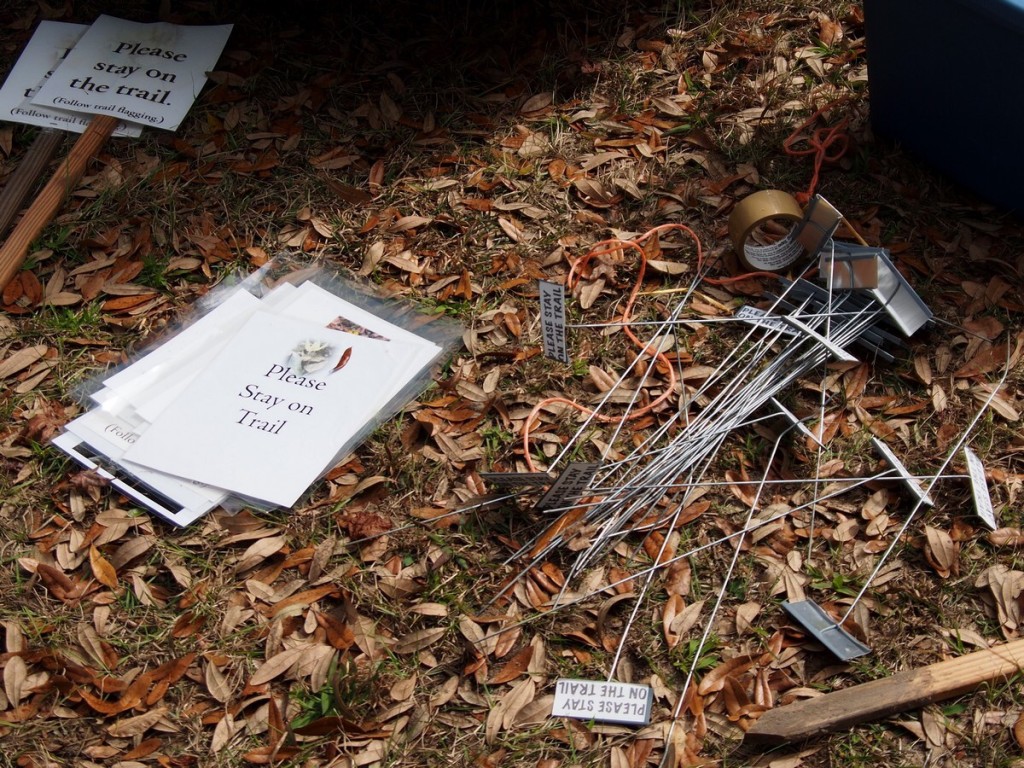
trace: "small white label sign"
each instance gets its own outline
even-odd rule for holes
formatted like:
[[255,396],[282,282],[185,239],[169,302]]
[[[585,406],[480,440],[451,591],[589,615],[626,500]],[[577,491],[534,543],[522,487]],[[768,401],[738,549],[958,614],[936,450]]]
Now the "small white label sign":
[[645,725],[649,723],[653,699],[653,690],[648,686],[644,685],[571,679],[558,679],[556,686],[552,715],[626,725]]
[[562,285],[543,280],[538,282],[541,310],[541,319],[543,350],[546,357],[566,363],[570,362],[566,338],[565,299],[564,289]]
[[997,530],[999,526],[995,516],[986,480],[984,466],[979,457],[966,446],[964,450],[975,505],[976,513],[991,530]]
[[877,453],[885,459],[899,475],[905,487],[919,499],[920,503],[929,506],[934,506],[934,501],[921,486],[918,480],[911,474],[886,443],[876,437],[872,437],[872,443]]
[[747,323],[783,333],[787,335],[795,335],[796,331],[789,325],[779,317],[773,316],[758,308],[750,305],[744,305],[736,311],[734,317]]
[[534,508],[538,511],[563,508],[573,505],[588,489],[593,478],[600,467],[600,462],[572,462],[565,468],[547,491],[536,504]]
[[775,243],[767,245],[761,245],[750,243],[744,244],[744,257],[753,269],[774,271],[783,269],[797,260],[804,252],[804,248],[797,240],[797,228],[794,228],[782,239]]

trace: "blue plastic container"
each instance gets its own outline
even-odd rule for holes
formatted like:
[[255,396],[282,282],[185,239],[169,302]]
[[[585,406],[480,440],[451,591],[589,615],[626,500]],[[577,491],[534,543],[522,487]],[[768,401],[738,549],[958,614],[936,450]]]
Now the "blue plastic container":
[[925,4],[913,0],[864,0],[872,125],[876,133],[893,139],[984,198],[1024,216],[1024,154],[1020,140],[1024,130],[1024,88],[1020,87],[1024,64],[1024,0],[933,0]]

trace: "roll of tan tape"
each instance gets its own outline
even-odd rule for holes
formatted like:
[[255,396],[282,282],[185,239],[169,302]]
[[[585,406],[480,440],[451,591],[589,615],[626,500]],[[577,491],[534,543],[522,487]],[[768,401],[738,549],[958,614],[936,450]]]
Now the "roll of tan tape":
[[[803,213],[799,204],[792,195],[778,190],[760,190],[741,200],[734,208],[729,218],[729,235],[737,255],[747,268],[757,271],[778,271],[786,268],[801,256],[805,249],[796,238],[799,223],[803,220]],[[758,242],[754,235],[769,222],[791,225],[788,234],[775,242],[768,244]]]

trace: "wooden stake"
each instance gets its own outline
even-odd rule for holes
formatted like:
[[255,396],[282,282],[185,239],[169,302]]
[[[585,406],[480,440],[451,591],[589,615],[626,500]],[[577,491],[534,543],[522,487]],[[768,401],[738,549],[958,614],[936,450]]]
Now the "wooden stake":
[[0,292],[4,289],[20,268],[26,257],[29,246],[51,220],[82,177],[89,162],[98,152],[118,124],[118,119],[105,115],[94,116],[89,125],[16,226],[0,251]]
[[65,132],[52,128],[45,128],[40,131],[14,171],[9,176],[0,195],[0,236],[4,233],[22,206],[24,201],[48,164],[65,136]]
[[1024,638],[1013,642],[898,674],[766,711],[746,733],[746,739],[759,743],[782,744],[802,741],[871,720],[881,719],[905,710],[918,708],[933,702],[965,694],[988,682],[1006,679],[1024,669]]

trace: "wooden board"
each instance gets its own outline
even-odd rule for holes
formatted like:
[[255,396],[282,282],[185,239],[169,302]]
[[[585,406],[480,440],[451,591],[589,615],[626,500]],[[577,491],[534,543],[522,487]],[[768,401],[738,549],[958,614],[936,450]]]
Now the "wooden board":
[[29,246],[53,218],[60,207],[79,182],[90,160],[95,156],[114,130],[119,120],[107,115],[96,115],[89,125],[26,212],[0,250],[0,292],[4,289],[20,268],[26,257]]
[[745,738],[754,742],[780,744],[802,741],[868,721],[882,719],[905,710],[918,708],[933,702],[965,694],[988,682],[1006,679],[1024,669],[1024,639],[916,669],[897,673],[891,676],[776,708],[765,712],[747,732]]
[[8,178],[0,195],[0,236],[4,233],[17,214],[29,193],[39,180],[45,168],[64,139],[65,132],[55,129],[42,129],[15,169]]

